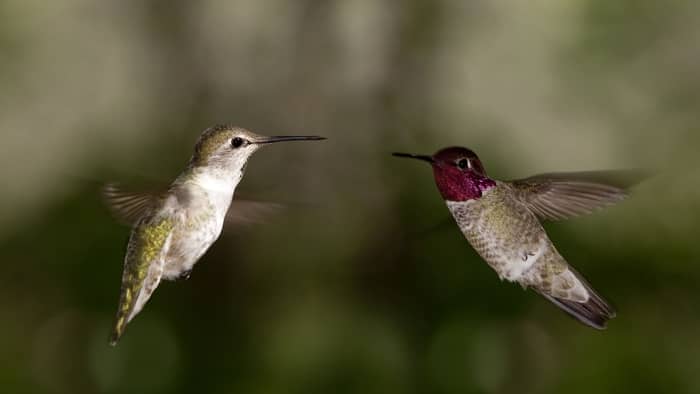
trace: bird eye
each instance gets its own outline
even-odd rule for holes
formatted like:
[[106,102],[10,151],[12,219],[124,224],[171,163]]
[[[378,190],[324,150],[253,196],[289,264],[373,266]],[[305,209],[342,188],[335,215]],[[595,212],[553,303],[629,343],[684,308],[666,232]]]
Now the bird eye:
[[465,169],[470,167],[470,164],[468,159],[462,159],[457,162],[457,166],[461,169]]
[[233,148],[238,148],[242,146],[244,142],[244,140],[243,139],[239,137],[236,137],[231,140],[231,144]]

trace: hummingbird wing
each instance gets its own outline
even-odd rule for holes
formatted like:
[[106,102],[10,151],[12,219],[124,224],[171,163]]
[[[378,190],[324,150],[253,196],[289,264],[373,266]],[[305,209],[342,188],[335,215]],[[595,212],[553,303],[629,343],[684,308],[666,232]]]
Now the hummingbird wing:
[[278,213],[285,207],[281,204],[239,199],[234,199],[229,208],[225,219],[226,225],[240,225],[258,223],[264,222],[273,215]]
[[121,223],[132,226],[148,212],[151,211],[162,198],[163,193],[145,192],[140,192],[125,190],[119,185],[112,183],[107,183],[102,189],[102,195],[113,216]]
[[[102,195],[113,216],[121,223],[132,226],[147,213],[151,211],[163,199],[165,192],[149,192],[125,190],[117,184],[109,183],[102,188]],[[274,214],[278,213],[285,206],[281,204],[241,199],[234,199],[230,206],[225,220],[227,225],[240,225],[264,222]]]
[[616,313],[612,306],[597,293],[581,274],[563,261],[557,270],[555,274],[551,269],[547,270],[551,275],[540,280],[538,284],[533,286],[536,291],[558,307],[587,326],[598,329],[605,329],[607,321],[615,317]]
[[518,180],[507,182],[514,188],[516,196],[528,206],[539,218],[547,220],[562,220],[587,214],[604,207],[612,205],[628,197],[628,189],[648,177],[647,173],[637,170],[617,170],[615,171],[598,171],[542,174]]
[[166,218],[143,217],[136,225],[129,239],[125,260],[120,294],[119,307],[115,320],[113,332],[110,339],[110,344],[114,346],[122,335],[126,326],[143,307],[157,287],[161,280],[174,226],[174,220]]

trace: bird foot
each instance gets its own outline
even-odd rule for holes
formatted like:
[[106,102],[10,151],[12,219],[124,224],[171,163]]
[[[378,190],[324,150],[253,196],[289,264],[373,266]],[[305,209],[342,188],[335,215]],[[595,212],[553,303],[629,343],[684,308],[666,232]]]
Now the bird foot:
[[524,252],[523,257],[522,256],[523,261],[527,261],[529,257],[532,257],[536,255],[536,253],[530,252]]
[[183,272],[179,275],[178,280],[186,280],[190,278],[192,271],[192,269],[190,269],[188,270]]

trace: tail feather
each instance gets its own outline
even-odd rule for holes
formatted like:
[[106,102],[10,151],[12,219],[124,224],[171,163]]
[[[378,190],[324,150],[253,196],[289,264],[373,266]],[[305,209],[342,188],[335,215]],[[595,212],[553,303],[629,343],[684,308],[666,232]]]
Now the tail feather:
[[110,334],[109,343],[112,346],[116,346],[123,334],[127,325],[133,316],[134,302],[129,302],[128,297],[132,294],[130,290],[122,291],[120,298],[120,305],[114,321],[112,333]]
[[546,298],[554,304],[585,325],[600,330],[605,329],[607,325],[607,321],[615,317],[615,311],[602,299],[592,296],[586,303],[582,303],[570,300],[558,299],[544,293],[540,293]]
[[588,299],[585,303],[567,299],[559,298],[538,290],[539,293],[561,309],[582,323],[590,327],[601,330],[606,328],[608,321],[616,316],[616,312],[612,306],[596,292],[584,278],[570,266],[568,268],[575,276],[588,293]]
[[118,318],[114,328],[110,336],[109,341],[110,346],[116,346],[119,340],[123,334],[126,323],[124,322],[124,318],[122,317],[123,318]]

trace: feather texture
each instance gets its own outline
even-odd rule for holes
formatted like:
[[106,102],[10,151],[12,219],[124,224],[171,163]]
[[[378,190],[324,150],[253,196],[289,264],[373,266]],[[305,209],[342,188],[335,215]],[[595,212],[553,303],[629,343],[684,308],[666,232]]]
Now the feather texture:
[[119,185],[112,183],[108,183],[102,189],[102,195],[108,207],[115,218],[122,223],[131,226],[133,225],[148,212],[154,208],[162,197],[160,193],[139,192],[135,192],[122,189]]
[[508,182],[515,189],[515,195],[525,203],[539,218],[547,220],[561,220],[588,214],[604,207],[612,205],[625,199],[628,195],[628,188],[646,178],[646,174],[640,171],[602,171],[543,174]]

